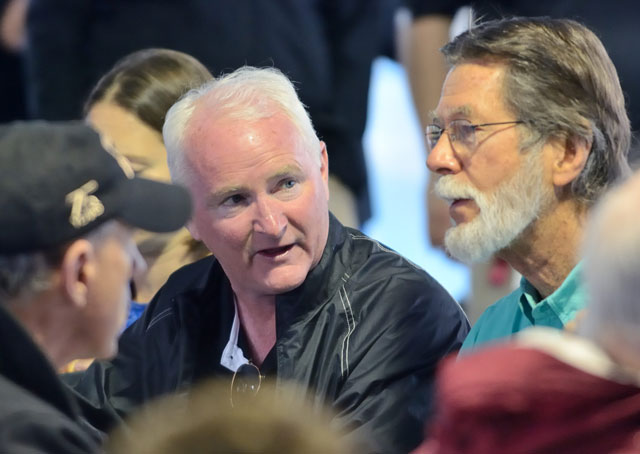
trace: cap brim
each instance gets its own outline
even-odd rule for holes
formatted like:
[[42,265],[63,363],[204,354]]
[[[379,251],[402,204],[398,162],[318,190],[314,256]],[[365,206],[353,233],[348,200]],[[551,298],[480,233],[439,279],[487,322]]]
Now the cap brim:
[[133,226],[153,232],[162,233],[174,231],[184,226],[190,218],[192,207],[191,199],[187,190],[180,186],[139,178],[134,178],[126,181],[124,185],[123,204],[116,217]]

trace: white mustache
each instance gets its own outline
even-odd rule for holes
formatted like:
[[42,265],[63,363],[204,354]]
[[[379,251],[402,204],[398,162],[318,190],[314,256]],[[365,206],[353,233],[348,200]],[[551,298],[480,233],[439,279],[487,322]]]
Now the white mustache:
[[451,176],[441,176],[434,187],[436,195],[450,202],[457,199],[476,199],[478,195],[476,190],[469,186],[455,182]]

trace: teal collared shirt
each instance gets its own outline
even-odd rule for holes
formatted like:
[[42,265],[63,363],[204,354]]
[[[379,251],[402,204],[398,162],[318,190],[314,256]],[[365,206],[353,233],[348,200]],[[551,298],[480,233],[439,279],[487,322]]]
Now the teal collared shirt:
[[586,302],[586,291],[581,281],[582,266],[579,262],[566,278],[559,288],[545,299],[541,299],[537,290],[525,279],[521,279],[520,287],[485,310],[473,327],[464,342],[461,350],[472,351],[482,344],[509,337],[513,334],[531,326],[546,326],[561,329],[569,321],[573,320],[577,312],[583,308]]

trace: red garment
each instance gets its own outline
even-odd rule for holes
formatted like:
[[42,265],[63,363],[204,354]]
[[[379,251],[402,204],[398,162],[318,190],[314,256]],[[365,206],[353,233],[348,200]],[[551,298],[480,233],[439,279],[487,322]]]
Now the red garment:
[[450,358],[443,363],[438,376],[437,414],[431,429],[432,438],[415,450],[414,454],[517,454],[553,453],[570,454],[640,453],[640,387],[616,382],[578,369],[538,349],[508,345],[483,350],[458,360]]

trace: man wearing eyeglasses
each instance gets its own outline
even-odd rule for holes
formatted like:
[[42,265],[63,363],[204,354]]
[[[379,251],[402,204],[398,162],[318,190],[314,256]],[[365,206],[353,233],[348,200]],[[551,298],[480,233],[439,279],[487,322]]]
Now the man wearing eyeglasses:
[[523,275],[520,288],[487,309],[474,326],[463,347],[467,349],[506,337],[529,326],[540,325],[561,328],[573,319],[585,302],[577,253],[589,209],[602,193],[618,178],[628,174],[627,155],[630,139],[630,128],[616,71],[599,39],[585,27],[573,21],[542,18],[516,18],[486,23],[460,35],[442,49],[450,67],[432,123],[426,129],[429,169],[440,175],[434,190],[448,202],[453,226],[446,232],[445,245],[452,256],[467,262],[485,261],[496,253]]
[[319,140],[291,82],[277,70],[246,67],[213,81],[187,94],[168,112],[163,132],[172,179],[183,183],[194,196],[194,215],[187,227],[194,237],[204,242],[214,255],[176,271],[154,298],[142,318],[122,335],[119,356],[111,363],[97,363],[88,370],[78,388],[94,406],[110,408],[120,416],[153,397],[183,389],[202,378],[217,377],[229,383],[229,400],[210,405],[228,405],[259,391],[262,379],[297,383],[318,409],[328,403],[336,413],[335,426],[368,445],[367,452],[407,452],[421,441],[423,424],[431,410],[431,384],[436,364],[444,356],[457,350],[468,332],[468,323],[459,306],[433,278],[398,254],[356,230],[343,227],[328,211],[328,146]]

